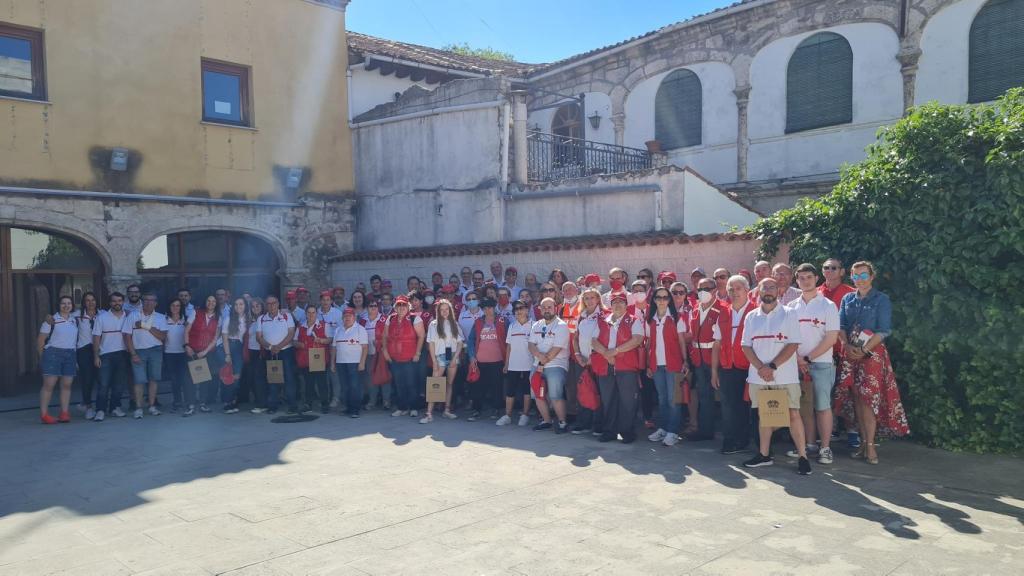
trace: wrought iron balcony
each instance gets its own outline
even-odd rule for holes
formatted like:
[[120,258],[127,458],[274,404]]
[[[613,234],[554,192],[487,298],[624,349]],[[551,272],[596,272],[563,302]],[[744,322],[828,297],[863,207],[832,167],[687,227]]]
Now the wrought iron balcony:
[[645,150],[566,137],[531,130],[527,137],[528,163],[528,179],[532,182],[544,182],[578,178],[599,174],[609,174],[646,169],[652,166],[650,154]]

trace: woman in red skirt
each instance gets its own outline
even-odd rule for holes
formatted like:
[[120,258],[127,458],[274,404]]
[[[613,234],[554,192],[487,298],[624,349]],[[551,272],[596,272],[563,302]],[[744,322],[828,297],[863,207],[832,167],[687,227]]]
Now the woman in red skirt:
[[884,339],[891,334],[891,302],[888,296],[872,288],[875,272],[871,262],[861,261],[851,266],[851,278],[857,290],[844,296],[840,308],[840,338],[843,342],[844,356],[834,407],[835,411],[850,422],[856,420],[863,440],[861,448],[853,454],[853,458],[864,458],[869,464],[878,464],[875,440],[876,434],[887,436],[902,436],[910,433]]

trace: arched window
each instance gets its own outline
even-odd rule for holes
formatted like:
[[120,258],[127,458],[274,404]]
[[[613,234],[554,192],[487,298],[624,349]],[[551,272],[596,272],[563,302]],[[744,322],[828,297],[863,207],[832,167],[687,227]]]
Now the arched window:
[[699,145],[702,141],[702,87],[698,76],[690,70],[680,69],[669,74],[660,84],[655,98],[655,139],[661,143],[663,150]]
[[848,40],[837,34],[824,32],[815,34],[801,42],[789,62],[787,76],[787,113],[786,132],[790,133],[852,122],[853,55]]
[[1024,85],[1024,0],[990,0],[978,13],[971,25],[969,47],[969,89],[968,102],[973,103],[995,100],[1010,88]]
[[582,138],[582,115],[579,104],[571,103],[558,107],[552,121],[552,133],[563,138],[568,138],[577,139]]
[[277,275],[280,265],[274,249],[266,242],[254,236],[237,232],[201,231],[170,234],[156,238],[144,248],[139,258],[138,269],[143,281],[143,289],[156,292],[161,306],[176,296],[178,288],[187,287],[192,291],[193,301],[200,301],[219,288],[227,288],[234,296],[248,292],[254,296],[277,295],[279,284]]

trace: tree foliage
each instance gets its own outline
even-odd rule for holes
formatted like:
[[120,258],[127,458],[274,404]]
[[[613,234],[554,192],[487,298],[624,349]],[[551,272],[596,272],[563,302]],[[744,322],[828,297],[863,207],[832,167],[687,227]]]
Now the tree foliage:
[[489,60],[506,61],[514,61],[514,57],[512,53],[501,51],[490,47],[480,48],[476,48],[470,47],[468,43],[459,44],[453,43],[443,46],[441,49],[463,55],[481,58]]
[[763,239],[762,256],[774,255],[783,242],[790,244],[790,261],[819,263],[833,254],[848,264],[861,259],[873,260],[879,275],[875,285],[892,297],[894,332],[888,342],[914,436],[938,447],[980,451],[1018,451],[1024,448],[1024,292],[1021,281],[1024,262],[1024,89],[1013,89],[993,105],[969,106],[924,105],[891,127],[882,129],[865,162],[844,168],[840,183],[823,198],[804,200],[755,224],[751,229]]

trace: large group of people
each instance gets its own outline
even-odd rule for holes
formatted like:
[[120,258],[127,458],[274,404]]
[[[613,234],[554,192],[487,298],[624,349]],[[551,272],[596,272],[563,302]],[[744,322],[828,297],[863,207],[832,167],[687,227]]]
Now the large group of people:
[[[363,411],[379,408],[429,426],[435,419],[494,420],[495,424],[594,436],[601,442],[634,442],[643,428],[648,440],[665,446],[713,440],[719,431],[722,455],[752,452],[744,467],[773,465],[772,438],[778,428],[788,428],[799,474],[811,474],[810,458],[831,465],[837,426],[844,426],[852,456],[877,465],[876,438],[909,433],[885,342],[892,329],[890,298],[873,287],[876,272],[869,261],[851,264],[848,284],[843,262],[831,257],[820,266],[801,264],[794,270],[786,263],[755,262],[752,272],[693,269],[688,284],[671,271],[640,270],[632,281],[625,269],[611,268],[606,284],[597,272],[571,279],[557,268],[542,282],[531,273],[520,286],[517,269],[492,262],[490,276],[466,266],[448,278],[436,271],[427,282],[411,275],[402,291],[376,274],[347,295],[343,286],[322,291],[315,302],[304,286],[288,291],[282,304],[277,296],[233,295],[221,288],[193,304],[191,291],[183,289],[159,311],[158,296],[135,285],[109,295],[105,310],[91,291],[76,304],[66,295],[41,327],[38,342],[43,378],[39,406],[43,424],[69,423],[72,383],[77,378],[82,396],[79,407],[88,421],[101,422],[108,418],[158,416],[163,408],[186,417],[211,411],[216,404],[224,414],[238,413],[243,404],[254,414],[298,413],[316,410],[358,418]],[[761,425],[758,396],[763,395],[778,409],[778,398],[788,399],[788,425]],[[160,405],[158,382],[171,381],[171,406]],[[426,398],[427,377],[445,382],[443,393]],[[55,419],[48,408],[59,382],[60,413]],[[129,392],[127,413],[122,406],[123,393]]]

